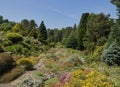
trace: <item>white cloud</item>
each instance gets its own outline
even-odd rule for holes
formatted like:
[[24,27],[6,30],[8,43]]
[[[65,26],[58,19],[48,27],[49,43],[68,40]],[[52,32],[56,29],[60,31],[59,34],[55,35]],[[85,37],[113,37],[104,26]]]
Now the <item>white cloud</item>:
[[74,14],[67,14],[64,12],[55,8],[49,7],[48,6],[48,10],[52,11],[58,14],[60,14],[67,17],[74,19],[78,19],[77,18]]

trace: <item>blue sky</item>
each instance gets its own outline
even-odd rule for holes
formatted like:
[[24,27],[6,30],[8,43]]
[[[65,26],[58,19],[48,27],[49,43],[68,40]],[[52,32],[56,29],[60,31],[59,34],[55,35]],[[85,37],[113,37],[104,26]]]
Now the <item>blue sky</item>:
[[75,23],[78,24],[82,13],[89,12],[97,13],[104,12],[106,14],[110,13],[112,18],[116,18],[116,7],[110,3],[110,0],[0,0],[0,15],[1,15],[5,18],[9,19],[10,21],[14,21],[19,22],[23,19],[27,19],[29,20],[34,19],[38,25],[39,25],[42,20],[44,20],[45,24],[47,28],[60,28],[68,26],[73,26]]

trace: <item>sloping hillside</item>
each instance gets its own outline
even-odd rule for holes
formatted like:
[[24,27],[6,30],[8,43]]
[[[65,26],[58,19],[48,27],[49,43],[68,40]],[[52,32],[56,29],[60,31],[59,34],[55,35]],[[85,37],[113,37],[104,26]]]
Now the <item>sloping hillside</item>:
[[[40,54],[39,58],[40,58],[39,62],[34,66],[34,70],[28,71],[27,71],[22,75],[15,80],[10,82],[9,84],[2,84],[1,87],[8,87],[7,85],[11,86],[12,87],[81,87],[87,87],[85,86],[92,87],[114,87],[114,83],[115,77],[119,71],[117,70],[120,70],[117,66],[114,70],[115,70],[114,72],[112,67],[108,67],[105,65],[101,63],[97,64],[95,62],[91,64],[86,62],[86,57],[83,57],[81,52],[75,50],[63,48],[51,48],[50,50],[45,53],[41,54]],[[112,75],[115,74],[114,76]],[[109,71],[110,69],[110,73]]]

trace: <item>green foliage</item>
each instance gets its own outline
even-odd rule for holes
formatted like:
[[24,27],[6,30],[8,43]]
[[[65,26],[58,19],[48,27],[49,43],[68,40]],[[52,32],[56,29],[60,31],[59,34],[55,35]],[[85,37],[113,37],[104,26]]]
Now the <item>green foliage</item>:
[[41,71],[37,71],[36,70],[35,75],[41,77],[39,76],[43,76],[43,73]]
[[4,23],[8,23],[10,21],[7,19],[3,19],[3,16],[0,15],[0,24]]
[[7,33],[6,36],[7,39],[14,43],[17,43],[22,41],[23,39],[22,35],[21,35],[18,33]]
[[38,36],[38,31],[35,29],[31,29],[30,33],[27,35],[33,37],[35,39],[37,39],[39,35]]
[[57,56],[52,53],[48,53],[46,56],[46,58],[48,58],[52,60],[52,58],[55,62],[56,61],[58,60]]
[[3,21],[3,16],[0,15],[0,25]]
[[64,48],[64,46],[59,42],[57,42],[55,47],[58,48]]
[[85,40],[87,40],[85,42],[85,46],[87,50],[91,53],[94,51],[96,45],[103,46],[101,45],[105,44],[108,38],[112,24],[113,24],[109,19],[109,15],[110,14],[106,15],[102,13],[98,14],[93,14],[93,13],[89,15],[87,24],[87,28]]
[[83,13],[78,27],[78,49],[83,50],[84,48],[83,40],[84,40],[85,35],[87,27],[87,20],[88,22],[89,13]]
[[51,47],[47,46],[44,45],[39,48],[44,52],[48,51],[48,49],[51,49],[49,48]]
[[35,29],[37,25],[34,20],[30,20],[29,24],[29,28],[30,30]]
[[29,21],[27,19],[23,19],[21,22],[21,24],[25,30],[28,30],[29,28]]
[[97,39],[97,45],[100,46],[104,45],[107,41],[107,38],[105,37],[99,37],[101,38]]
[[67,60],[65,60],[63,65],[65,66],[63,67],[69,68],[67,69],[72,68],[76,66],[83,65],[84,63],[84,59],[79,57],[81,56],[78,54],[74,54],[69,57],[65,59]]
[[7,46],[5,48],[6,50],[14,53],[15,54],[23,54],[27,56],[28,54],[29,56],[29,50],[28,49],[23,47],[23,45],[19,44],[13,44],[15,45]]
[[4,42],[3,40],[2,46],[5,46],[3,47],[7,46],[12,45],[12,42],[9,40],[5,40]]
[[15,62],[19,65],[20,65],[24,66],[26,70],[34,69],[33,68],[33,61],[27,58],[21,58]]
[[48,45],[51,47],[55,47],[56,44],[53,42],[52,42]]
[[120,65],[120,44],[116,42],[114,42],[107,48],[109,49],[105,49],[101,57],[102,61],[106,62],[108,65],[112,65],[115,64]]
[[0,83],[7,83],[11,81],[12,81],[18,77],[22,74],[24,73],[24,68],[20,67],[21,66],[17,66],[11,70],[0,77]]
[[14,60],[13,60],[12,56],[9,55],[5,53],[0,53],[0,75],[4,73],[12,68],[14,64]]
[[13,32],[18,32],[23,31],[23,28],[21,24],[18,23],[15,25],[14,26],[12,29]]
[[66,47],[69,48],[73,48],[73,49],[77,48],[78,43],[77,42],[77,36],[76,38],[73,31],[68,38],[66,42]]
[[115,41],[118,41],[116,42],[120,41],[120,28],[118,24],[116,24],[113,26],[112,27],[109,37],[107,44],[107,47],[111,46],[109,45],[111,44]]
[[54,40],[54,30],[50,29],[47,29],[48,40],[47,38],[48,42],[53,42]]
[[100,58],[103,52],[103,50],[104,50],[106,45],[102,45],[104,46],[97,46],[94,51],[92,56],[93,60],[94,61],[98,61],[98,63],[101,59]]
[[10,31],[12,28],[12,24],[10,23],[4,23],[0,25],[0,30],[5,31]]
[[38,40],[45,45],[49,44],[48,43],[47,41],[42,39],[43,38],[39,38]]
[[30,38],[26,37],[24,37],[23,40],[23,42],[30,44],[32,43],[32,40]]
[[55,87],[55,84],[57,84],[58,80],[57,78],[52,78],[50,79],[46,81],[45,82],[45,83],[44,87]]
[[120,78],[119,73],[117,76],[116,74],[115,83],[115,87],[120,87]]
[[41,37],[39,37],[43,39],[41,40],[46,40],[47,38],[47,32],[46,28],[44,24],[44,21],[42,21],[38,29],[39,29],[39,30]]
[[37,31],[36,27],[37,25],[34,20],[30,20],[29,25],[29,31],[28,29],[29,34],[27,34],[35,39],[39,38],[37,37],[39,36],[37,32],[40,32],[38,31]]

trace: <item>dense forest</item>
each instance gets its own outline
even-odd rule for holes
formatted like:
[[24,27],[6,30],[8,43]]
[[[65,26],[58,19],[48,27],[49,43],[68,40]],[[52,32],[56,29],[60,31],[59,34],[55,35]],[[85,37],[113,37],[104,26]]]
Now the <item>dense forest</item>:
[[38,26],[34,19],[30,20],[26,19],[21,20],[21,22],[17,23],[4,18],[3,16],[0,16],[0,87],[120,87],[120,77],[119,72],[120,74],[120,0],[111,0],[111,4],[115,5],[117,8],[117,14],[118,18],[116,19],[110,17],[110,14],[98,13],[100,14],[92,13],[83,13],[78,24],[73,24],[73,26],[68,26],[62,29],[56,28],[54,29],[46,28],[44,20]]

